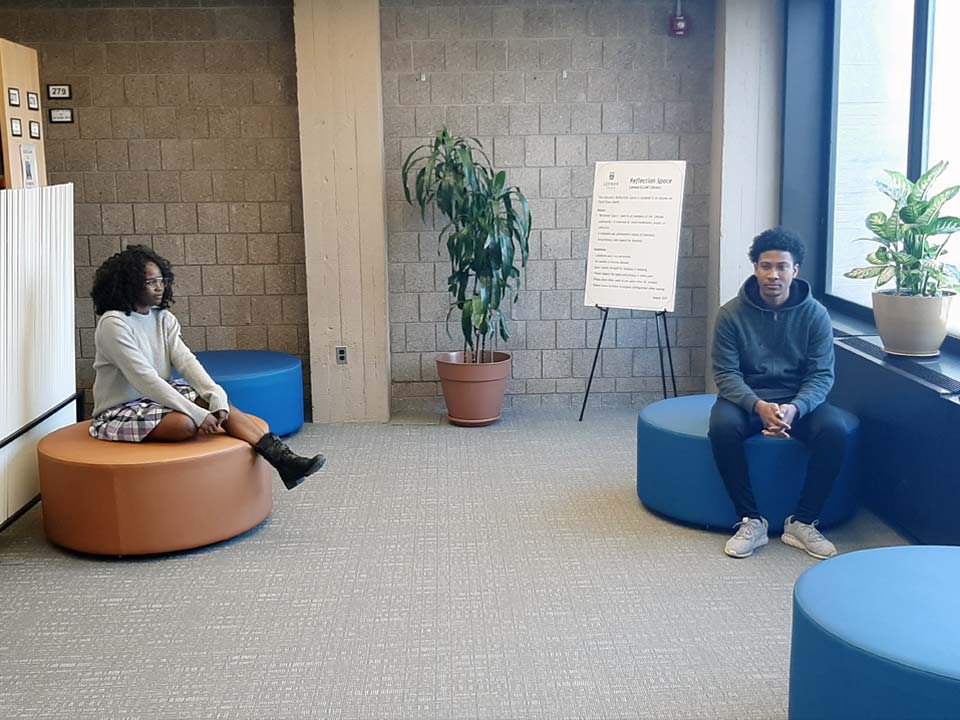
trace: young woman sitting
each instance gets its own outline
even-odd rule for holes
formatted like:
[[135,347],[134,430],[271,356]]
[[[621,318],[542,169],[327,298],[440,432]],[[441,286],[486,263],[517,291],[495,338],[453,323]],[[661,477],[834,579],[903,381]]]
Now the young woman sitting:
[[[296,454],[273,433],[265,432],[244,413],[229,403],[224,389],[214,382],[182,339],[178,319],[168,310],[173,300],[174,275],[169,262],[146,247],[134,245],[106,260],[97,271],[91,293],[99,319],[95,333],[94,417],[89,434],[100,440],[132,442],[150,441],[173,442],[222,431],[248,443],[278,471],[285,486],[290,490],[322,467],[326,459],[320,453],[309,459]],[[171,380],[174,368],[185,379]]]

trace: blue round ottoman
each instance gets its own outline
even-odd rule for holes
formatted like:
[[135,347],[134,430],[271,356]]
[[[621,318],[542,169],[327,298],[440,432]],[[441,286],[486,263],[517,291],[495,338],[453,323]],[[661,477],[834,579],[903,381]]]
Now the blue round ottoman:
[[214,380],[224,388],[231,403],[240,409],[264,419],[276,435],[287,435],[300,430],[304,421],[304,401],[301,360],[297,357],[286,353],[252,350],[198,351],[197,358]]
[[[716,396],[707,394],[671,398],[653,403],[640,410],[637,427],[637,493],[645,506],[668,517],[696,525],[727,529],[739,521],[715,463],[708,436],[709,418]],[[808,451],[800,440],[768,437],[758,434],[745,442],[751,482],[759,510],[769,522],[770,532],[781,532],[785,518],[795,512],[806,474]],[[820,524],[825,528],[850,518],[855,509],[855,438],[859,424],[855,416],[840,410],[845,419],[849,435],[844,465],[820,517]]]
[[960,594],[960,547],[911,546],[873,549],[838,556],[808,569],[797,581],[794,592],[789,704],[790,720],[873,719],[928,720],[960,717],[960,614],[956,600]]

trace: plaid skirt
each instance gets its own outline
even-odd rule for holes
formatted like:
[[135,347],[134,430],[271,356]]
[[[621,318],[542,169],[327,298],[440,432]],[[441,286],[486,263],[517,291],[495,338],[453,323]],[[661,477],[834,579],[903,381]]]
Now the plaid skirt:
[[[146,398],[140,398],[107,409],[93,420],[88,433],[96,439],[111,441],[132,442],[141,442],[160,423],[164,416],[174,410]],[[170,383],[175,390],[193,403],[197,400],[198,394],[190,385],[180,379]]]

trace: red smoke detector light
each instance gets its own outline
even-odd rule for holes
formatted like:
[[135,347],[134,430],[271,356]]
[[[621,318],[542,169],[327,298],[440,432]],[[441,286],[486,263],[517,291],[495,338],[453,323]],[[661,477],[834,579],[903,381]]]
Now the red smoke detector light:
[[678,37],[683,37],[688,34],[690,25],[689,20],[685,15],[673,15],[671,17],[670,30],[672,35]]
[[676,37],[684,37],[688,35],[690,28],[690,19],[683,14],[682,4],[682,0],[676,0],[675,5],[675,10],[670,20],[670,34]]

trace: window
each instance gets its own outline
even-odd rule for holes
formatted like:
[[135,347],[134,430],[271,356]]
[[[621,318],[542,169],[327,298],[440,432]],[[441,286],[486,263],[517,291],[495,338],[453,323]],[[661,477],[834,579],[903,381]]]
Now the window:
[[855,240],[871,235],[864,225],[864,219],[870,213],[879,210],[889,211],[886,198],[874,187],[874,181],[885,177],[885,168],[907,173],[910,109],[912,37],[914,0],[843,0],[840,6],[838,31],[835,146],[832,227],[832,256],[829,263],[828,293],[869,307],[873,288],[872,282],[845,278],[842,274],[855,267],[862,267],[869,245]]
[[[957,72],[960,67],[960,45],[957,41],[957,35],[960,30],[960,3],[955,0],[942,0],[936,4],[933,17],[931,77],[929,111],[927,129],[929,162],[948,161],[950,165],[941,177],[937,187],[942,188],[960,184],[960,134],[957,130],[957,119],[960,115],[960,97],[956,91]],[[946,250],[946,261],[960,268],[960,237],[952,236]],[[949,321],[949,332],[960,337],[960,301],[955,299]],[[960,216],[960,195],[948,203],[942,212],[947,215]]]
[[[885,178],[884,169],[899,170],[915,180],[929,165],[945,159],[951,165],[934,186],[934,191],[960,183],[960,136],[955,127],[960,113],[960,95],[955,90],[960,58],[960,0],[836,0],[833,29],[833,131],[829,173],[831,179],[825,229],[829,236],[824,263],[824,289],[827,295],[870,309],[873,282],[844,278],[845,271],[862,266],[870,245],[855,240],[871,235],[863,225],[867,214],[879,210],[890,212],[889,200],[876,189],[873,181]],[[946,260],[960,267],[960,237],[950,239]],[[955,301],[950,322],[951,334],[960,336],[960,303]],[[943,214],[960,216],[960,195],[944,207]]]

